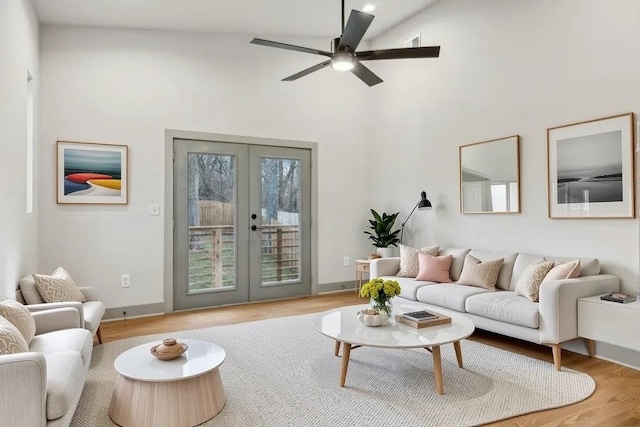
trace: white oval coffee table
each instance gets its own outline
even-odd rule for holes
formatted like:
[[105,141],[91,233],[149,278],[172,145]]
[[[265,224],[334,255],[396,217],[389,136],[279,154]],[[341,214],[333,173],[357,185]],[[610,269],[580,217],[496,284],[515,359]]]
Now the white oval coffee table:
[[159,360],[150,354],[150,349],[163,341],[150,342],[130,349],[118,356],[114,363],[118,376],[115,384],[109,411],[110,418],[119,426],[194,426],[205,422],[220,412],[226,401],[223,386],[218,367],[224,362],[226,355],[224,349],[217,345],[206,341],[187,339],[177,339],[188,345],[188,350],[179,358],[169,361]]
[[[418,329],[410,327],[395,321],[393,315],[384,326],[376,327],[367,327],[357,319],[357,312],[371,306],[367,305],[357,305],[327,311],[313,318],[313,327],[322,334],[335,340],[334,354],[338,357],[341,344],[343,344],[342,368],[339,383],[342,388],[345,384],[351,348],[363,346],[397,349],[418,348],[424,348],[432,353],[437,394],[443,394],[443,386],[440,345],[453,343],[459,368],[463,368],[460,340],[466,338],[472,334],[475,328],[472,322],[464,316],[447,311],[442,313],[450,317],[452,323]],[[392,313],[397,314],[413,310],[407,309]]]

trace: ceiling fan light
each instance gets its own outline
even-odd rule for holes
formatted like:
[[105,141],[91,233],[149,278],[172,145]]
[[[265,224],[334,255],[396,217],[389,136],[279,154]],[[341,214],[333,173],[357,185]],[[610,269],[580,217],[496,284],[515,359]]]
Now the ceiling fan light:
[[354,60],[353,56],[346,53],[338,53],[332,58],[331,62],[331,66],[334,70],[343,71],[348,71],[354,68]]

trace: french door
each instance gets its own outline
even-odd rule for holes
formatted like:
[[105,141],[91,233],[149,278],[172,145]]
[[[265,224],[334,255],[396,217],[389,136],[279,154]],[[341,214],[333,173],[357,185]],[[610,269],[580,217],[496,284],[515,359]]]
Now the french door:
[[174,139],[174,310],[180,310],[306,295],[311,294],[311,229],[311,159],[310,150],[294,148],[209,141]]

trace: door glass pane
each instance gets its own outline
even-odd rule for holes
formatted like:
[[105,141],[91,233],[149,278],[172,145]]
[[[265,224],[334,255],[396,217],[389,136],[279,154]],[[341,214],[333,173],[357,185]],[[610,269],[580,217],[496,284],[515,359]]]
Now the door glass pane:
[[235,227],[236,193],[236,157],[231,155],[188,153],[188,189],[187,206],[189,230],[188,237],[189,253],[188,284],[187,294],[221,290],[236,289]]
[[300,280],[301,265],[300,254],[300,205],[301,195],[300,160],[294,159],[261,157],[261,188],[262,200],[261,204],[262,222],[261,245],[261,261],[262,285],[275,285]]

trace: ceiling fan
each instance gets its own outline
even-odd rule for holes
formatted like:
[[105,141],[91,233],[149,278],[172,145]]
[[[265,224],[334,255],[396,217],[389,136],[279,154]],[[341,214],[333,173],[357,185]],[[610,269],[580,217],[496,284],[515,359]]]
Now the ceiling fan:
[[356,52],[357,47],[374,19],[373,15],[354,10],[352,10],[345,27],[344,19],[345,15],[345,1],[342,0],[342,33],[341,37],[334,39],[331,52],[255,38],[249,43],[265,46],[313,54],[328,57],[328,60],[285,78],[282,81],[293,81],[331,65],[333,69],[341,71],[350,71],[369,86],[373,86],[384,81],[364,65],[360,61],[398,59],[423,58],[435,58],[439,57],[440,46],[404,48],[366,51]]

